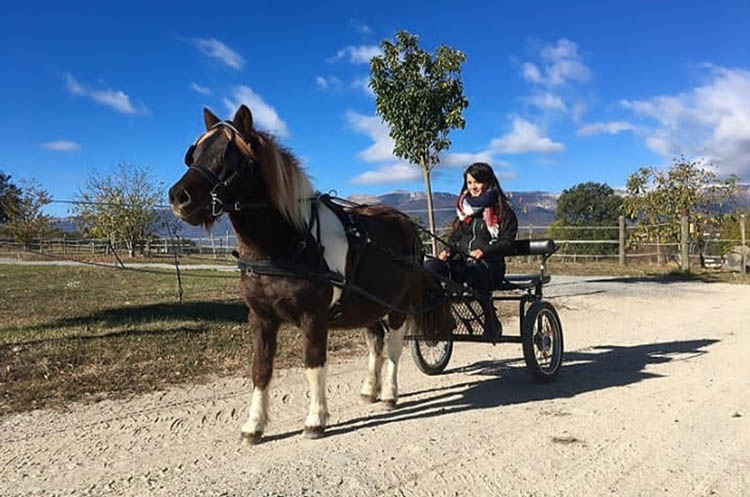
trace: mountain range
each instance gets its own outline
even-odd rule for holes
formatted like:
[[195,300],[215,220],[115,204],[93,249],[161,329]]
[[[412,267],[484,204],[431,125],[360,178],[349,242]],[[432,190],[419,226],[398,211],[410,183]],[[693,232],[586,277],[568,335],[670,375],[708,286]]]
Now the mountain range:
[[[559,193],[539,191],[519,191],[517,192],[507,192],[512,201],[520,226],[546,226],[551,224],[554,220]],[[413,192],[398,190],[393,192],[380,195],[358,194],[349,196],[346,200],[362,204],[379,205],[388,205],[398,209],[427,226],[426,197],[425,192]],[[433,197],[433,205],[435,212],[435,222],[438,229],[447,225],[454,218],[457,195],[444,192],[434,192]],[[179,236],[186,238],[196,238],[209,236],[203,228],[180,223]],[[212,232],[213,236],[222,236],[232,233],[232,228],[227,216],[223,216],[213,227]],[[741,184],[737,202],[739,207],[745,209],[750,208],[750,184]],[[54,225],[64,231],[74,233],[75,227],[73,217],[57,218]],[[171,216],[170,210],[166,209],[163,215]],[[161,237],[169,234],[158,232]]]

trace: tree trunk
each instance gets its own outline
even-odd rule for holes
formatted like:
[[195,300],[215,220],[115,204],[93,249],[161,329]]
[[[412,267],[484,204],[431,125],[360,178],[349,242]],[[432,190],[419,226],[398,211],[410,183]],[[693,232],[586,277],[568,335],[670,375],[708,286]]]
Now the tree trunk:
[[[425,159],[423,157],[421,165],[425,183],[427,203],[428,220],[429,224],[429,230],[432,235],[436,235],[434,216],[430,176],[430,172]],[[438,253],[437,246],[437,240],[433,237],[431,238],[432,250],[432,255],[437,257]]]

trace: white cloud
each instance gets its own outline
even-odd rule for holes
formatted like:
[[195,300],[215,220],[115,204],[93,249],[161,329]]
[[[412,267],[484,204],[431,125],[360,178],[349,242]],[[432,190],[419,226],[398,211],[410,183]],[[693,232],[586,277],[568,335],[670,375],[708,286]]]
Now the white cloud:
[[518,117],[513,119],[512,130],[504,136],[492,140],[490,146],[491,148],[503,153],[515,153],[538,152],[545,153],[560,152],[566,149],[562,143],[554,142],[549,138],[543,136],[538,126],[524,119]]
[[58,140],[42,143],[40,147],[47,150],[58,151],[77,151],[81,149],[81,145],[73,141],[65,140]]
[[388,126],[379,117],[373,116],[366,116],[349,110],[346,115],[346,119],[352,128],[370,137],[374,142],[371,146],[357,154],[358,158],[366,162],[381,162],[395,160],[399,160],[393,154],[394,143],[393,139],[389,136]]
[[656,121],[657,125],[643,134],[647,147],[666,158],[682,155],[689,157],[702,157],[714,164],[722,174],[738,174],[744,179],[750,178],[750,94],[750,70],[726,68],[708,65],[708,83],[676,95],[663,95],[644,100],[622,100],[621,105],[635,114]]
[[405,163],[400,162],[390,165],[381,167],[376,170],[366,172],[352,179],[352,183],[357,184],[378,184],[399,183],[407,181],[415,181],[422,178],[422,173],[419,167]]
[[370,80],[368,75],[363,76],[353,80],[350,85],[353,88],[358,89],[364,93],[367,97],[375,98],[375,94],[373,90],[369,86],[369,82]]
[[[379,117],[363,115],[350,110],[346,115],[349,125],[355,130],[368,136],[374,143],[357,154],[357,158],[368,163],[389,163],[374,170],[368,171],[354,178],[352,182],[358,184],[369,184],[394,183],[417,180],[421,178],[421,169],[417,166],[409,164],[396,157],[393,153],[394,142],[388,133],[388,127]],[[443,155],[434,174],[438,174],[441,168],[463,168],[475,162],[486,162],[492,165],[499,177],[509,179],[515,177],[514,171],[505,170],[501,172],[498,168],[509,168],[511,164],[494,156],[498,151],[489,148],[476,153],[450,153]]]
[[440,166],[449,167],[455,167],[459,168],[466,167],[472,163],[479,162],[492,163],[493,161],[492,153],[489,151],[483,151],[476,153],[448,153],[440,160]]
[[267,103],[249,87],[241,85],[234,88],[231,97],[222,99],[229,112],[235,112],[241,104],[245,104],[252,112],[254,124],[282,138],[289,137],[289,131],[287,125],[278,115],[275,109]]
[[591,71],[582,61],[577,44],[564,38],[553,45],[545,46],[540,52],[541,68],[533,63],[527,62],[522,65],[521,75],[528,81],[534,84],[540,84],[548,86],[558,86],[571,81],[577,81],[581,82],[589,80],[591,76]]
[[342,85],[340,79],[337,77],[332,75],[327,77],[321,76],[316,76],[316,84],[321,90],[334,89],[339,89]]
[[380,47],[376,45],[362,45],[358,46],[348,46],[338,51],[336,55],[328,59],[328,62],[334,62],[347,57],[352,64],[369,64],[371,58],[382,54]]
[[525,98],[528,103],[544,110],[555,110],[565,112],[567,109],[566,103],[561,99],[563,98],[548,92],[544,93],[535,94]]
[[224,64],[232,68],[239,70],[243,68],[245,64],[245,60],[235,51],[220,41],[213,38],[197,38],[192,40],[193,44],[204,54],[219,61]]
[[212,93],[211,89],[206,87],[203,87],[194,82],[192,82],[190,86],[191,89],[196,92],[205,95],[211,95]]
[[369,35],[373,32],[371,28],[367,25],[355,19],[349,21],[349,26],[362,35]]
[[109,89],[101,90],[94,90],[86,88],[77,81],[71,73],[65,73],[66,86],[72,94],[79,96],[84,96],[124,114],[147,114],[148,110],[142,105],[136,107],[130,100],[130,97],[122,91]]
[[621,121],[615,121],[611,122],[602,122],[592,123],[582,126],[577,130],[577,134],[583,136],[588,136],[602,134],[617,134],[623,131],[631,131],[635,129],[633,125],[627,122]]

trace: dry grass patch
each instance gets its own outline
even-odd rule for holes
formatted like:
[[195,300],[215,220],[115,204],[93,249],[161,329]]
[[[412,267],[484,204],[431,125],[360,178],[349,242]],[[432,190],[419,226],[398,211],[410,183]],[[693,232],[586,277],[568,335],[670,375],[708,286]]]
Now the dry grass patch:
[[[176,383],[202,381],[217,375],[248,374],[253,342],[247,324],[247,310],[239,295],[237,275],[208,271],[192,271],[182,274],[186,300],[180,305],[176,297],[176,279],[173,274],[146,273],[100,268],[79,267],[3,265],[0,271],[0,414],[44,407],[61,407],[73,400],[95,400],[157,390]],[[301,341],[296,328],[282,328],[279,337],[277,366],[301,365]],[[330,333],[329,346],[334,358],[364,353],[364,341],[358,331]]]

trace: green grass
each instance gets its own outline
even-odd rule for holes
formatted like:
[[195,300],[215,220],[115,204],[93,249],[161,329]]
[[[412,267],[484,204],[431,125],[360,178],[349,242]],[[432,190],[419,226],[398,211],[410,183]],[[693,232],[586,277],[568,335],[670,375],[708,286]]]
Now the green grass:
[[[177,303],[175,275],[83,267],[0,265],[0,415],[41,407],[62,407],[72,400],[95,400],[157,390],[175,383],[202,381],[218,375],[249,374],[252,346],[245,305],[239,298],[239,280],[237,274],[208,271],[183,272],[184,304]],[[280,334],[276,366],[301,365],[301,341],[295,328],[283,327]],[[363,353],[365,348],[360,332],[333,332],[329,339],[329,349],[336,358]]]

